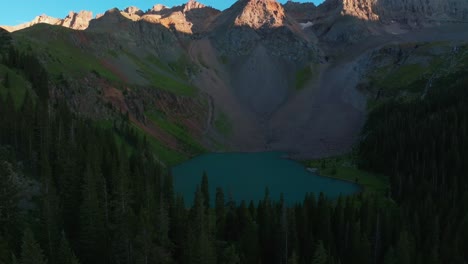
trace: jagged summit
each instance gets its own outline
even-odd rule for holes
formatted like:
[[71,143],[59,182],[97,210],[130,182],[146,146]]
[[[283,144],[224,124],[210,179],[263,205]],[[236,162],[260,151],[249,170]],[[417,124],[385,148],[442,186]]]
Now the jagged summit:
[[286,20],[286,17],[284,9],[276,0],[239,0],[226,10],[222,12],[221,16],[217,19],[216,23],[217,25],[224,24],[228,24],[231,26],[246,26],[254,29],[267,28],[274,28],[283,26]]
[[387,22],[395,20],[402,22],[409,22],[413,21],[423,22],[446,21],[468,21],[468,1],[464,0],[429,0],[425,1],[417,0],[326,0],[323,4],[319,6],[319,13],[324,14],[329,12],[341,15],[347,15],[365,20]]
[[246,25],[257,29],[265,26],[268,27],[278,27],[283,25],[285,20],[285,13],[283,7],[275,0],[244,0],[240,2],[245,2],[245,5],[241,13],[236,17],[235,21],[235,25],[240,26]]
[[300,2],[288,1],[287,3],[283,5],[285,12],[299,22],[306,22],[312,20],[313,18],[316,14],[316,10],[317,8],[315,4],[310,2],[306,2],[302,3]]
[[190,10],[203,8],[207,7],[205,5],[201,3],[196,1],[197,0],[189,0],[184,6],[183,13],[191,11]]
[[[188,34],[204,28],[206,20],[218,14],[220,11],[205,5],[195,0],[189,0],[186,4],[169,8],[161,4],[156,4],[146,12],[134,6],[130,6],[122,10],[115,8],[109,9],[103,14],[97,14],[94,20],[99,20],[104,19],[107,23],[99,23],[93,22],[94,25],[98,24],[102,25],[120,21],[125,18],[135,21],[142,20],[153,23],[159,23],[164,26],[175,25],[176,29]],[[84,30],[88,28],[93,17],[92,12],[86,11],[74,12],[72,11],[63,19],[56,18],[45,15],[38,16],[29,22],[14,26],[1,26],[6,30],[11,32],[23,29],[40,23],[44,23],[54,25],[58,25],[78,30]]]
[[180,32],[188,34],[198,33],[204,31],[210,19],[220,13],[220,11],[210,7],[206,6],[203,4],[194,0],[190,0],[185,4],[169,8],[162,5],[156,5],[142,16],[141,15],[141,20],[152,23],[160,24],[167,28],[172,28]]
[[236,56],[249,54],[253,50],[259,47],[265,48],[270,55],[295,61],[308,56],[306,51],[311,44],[311,40],[301,29],[300,25],[286,13],[282,5],[275,0],[239,0],[215,18],[211,26],[211,32],[216,44],[222,51],[230,56]]
[[45,14],[35,17],[32,21],[24,23],[19,25],[13,26],[1,26],[6,30],[10,32],[16,31],[33,26],[37,24],[43,23],[53,25],[57,25],[79,30],[87,29],[89,22],[93,17],[92,12],[86,11],[81,11],[77,13],[72,11],[70,11],[68,15],[63,19],[52,17]]
[[[205,5],[195,0],[189,0],[185,4],[169,8],[160,4],[156,4],[145,12],[134,6],[127,7],[123,10],[114,9],[108,10],[106,15],[117,14],[134,21],[142,20],[152,23],[159,23],[166,27],[173,25],[175,29],[184,33],[193,33],[204,32],[209,28],[217,28],[221,25],[247,27],[255,29],[278,28],[283,26],[290,27],[297,22],[302,23],[304,28],[308,28],[314,25],[319,25],[319,31],[329,31],[330,27],[337,28],[333,35],[341,35],[351,26],[351,31],[358,33],[368,31],[367,29],[357,28],[355,23],[351,25],[345,25],[336,27],[335,22],[345,16],[355,18],[361,21],[368,21],[388,25],[396,22],[406,26],[415,27],[422,27],[439,23],[468,22],[468,1],[462,0],[327,0],[318,7],[311,3],[298,3],[290,1],[283,5],[274,0],[238,0],[229,8],[221,12]],[[14,26],[2,26],[10,32],[23,29],[39,23],[45,23],[53,25],[58,25],[79,30],[87,29],[93,17],[91,12],[87,11],[71,12],[63,19],[56,18],[45,15],[38,16],[29,22]],[[96,15],[96,19],[102,18],[105,14]]]
[[45,14],[41,14],[43,15],[36,16],[32,21],[24,23],[14,26],[1,26],[7,31],[11,32],[27,28],[40,23],[44,23],[53,25],[57,25],[60,24],[61,20],[57,18],[52,17]]
[[124,12],[125,12],[131,15],[136,15],[140,16],[144,14],[144,12],[137,7],[135,6],[130,6],[126,8],[125,7]]

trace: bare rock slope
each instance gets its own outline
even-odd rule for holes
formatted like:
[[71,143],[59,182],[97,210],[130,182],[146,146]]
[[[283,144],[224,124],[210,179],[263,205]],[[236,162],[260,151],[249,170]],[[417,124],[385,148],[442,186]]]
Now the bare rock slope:
[[61,26],[78,30],[83,30],[87,28],[92,17],[93,19],[92,12],[86,11],[80,11],[79,13],[71,12],[63,19],[60,19],[48,16],[44,14],[36,17],[32,21],[14,26],[0,26],[8,31],[12,32],[20,30],[42,23]]

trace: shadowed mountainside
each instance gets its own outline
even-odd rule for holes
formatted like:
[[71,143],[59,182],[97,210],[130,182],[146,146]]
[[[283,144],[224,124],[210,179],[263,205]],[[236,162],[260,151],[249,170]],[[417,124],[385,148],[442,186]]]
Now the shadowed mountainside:
[[[438,2],[433,0],[417,7],[418,2],[408,1],[401,5],[393,1],[329,0],[316,7],[312,4],[289,3],[282,5],[273,0],[240,0],[222,12],[190,0],[186,5],[170,8],[158,4],[145,12],[133,6],[124,10],[112,9],[94,19],[87,20],[89,24],[83,31],[65,28],[87,24],[70,13],[68,20],[40,20],[43,22],[60,26],[37,25],[12,33],[12,43],[19,48],[37,53],[53,77],[51,81],[51,97],[65,98],[75,112],[100,120],[111,120],[125,112],[142,133],[153,137],[158,148],[165,148],[175,161],[205,150],[261,151],[268,150],[285,151],[297,157],[318,157],[347,152],[357,140],[366,115],[369,96],[367,75],[379,62],[374,58],[390,45],[403,45],[407,43],[444,42],[448,47],[461,45],[468,40],[466,25],[466,6],[461,1]],[[408,54],[408,59],[424,69],[431,67],[420,58],[426,55],[416,52]],[[450,51],[427,55],[432,58],[450,56]],[[403,69],[400,74],[407,74]]]

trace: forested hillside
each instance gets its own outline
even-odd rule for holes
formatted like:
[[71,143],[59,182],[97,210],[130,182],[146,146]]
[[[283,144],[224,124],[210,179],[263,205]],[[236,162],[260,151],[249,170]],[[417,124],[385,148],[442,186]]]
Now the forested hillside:
[[[435,80],[426,96],[409,99],[390,99],[371,112],[365,128],[359,154],[363,167],[383,173],[390,176],[392,196],[401,205],[401,225],[408,230],[411,237],[413,254],[408,256],[411,263],[456,263],[464,263],[468,258],[466,251],[468,247],[468,180],[467,176],[468,162],[468,73],[466,69]],[[423,252],[430,252],[430,254],[420,254]]]

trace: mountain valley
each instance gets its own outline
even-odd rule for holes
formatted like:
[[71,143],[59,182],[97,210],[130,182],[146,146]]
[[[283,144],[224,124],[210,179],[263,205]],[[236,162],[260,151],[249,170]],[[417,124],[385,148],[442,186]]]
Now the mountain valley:
[[70,12],[63,19],[42,15],[25,24],[0,27],[0,222],[0,264],[260,264],[425,264],[468,263],[468,1],[460,0],[326,0],[319,5],[289,1],[283,4],[275,0],[239,0],[223,11],[192,0],[182,5],[171,7],[157,4],[145,10],[136,7],[114,8],[95,16],[89,11]]

